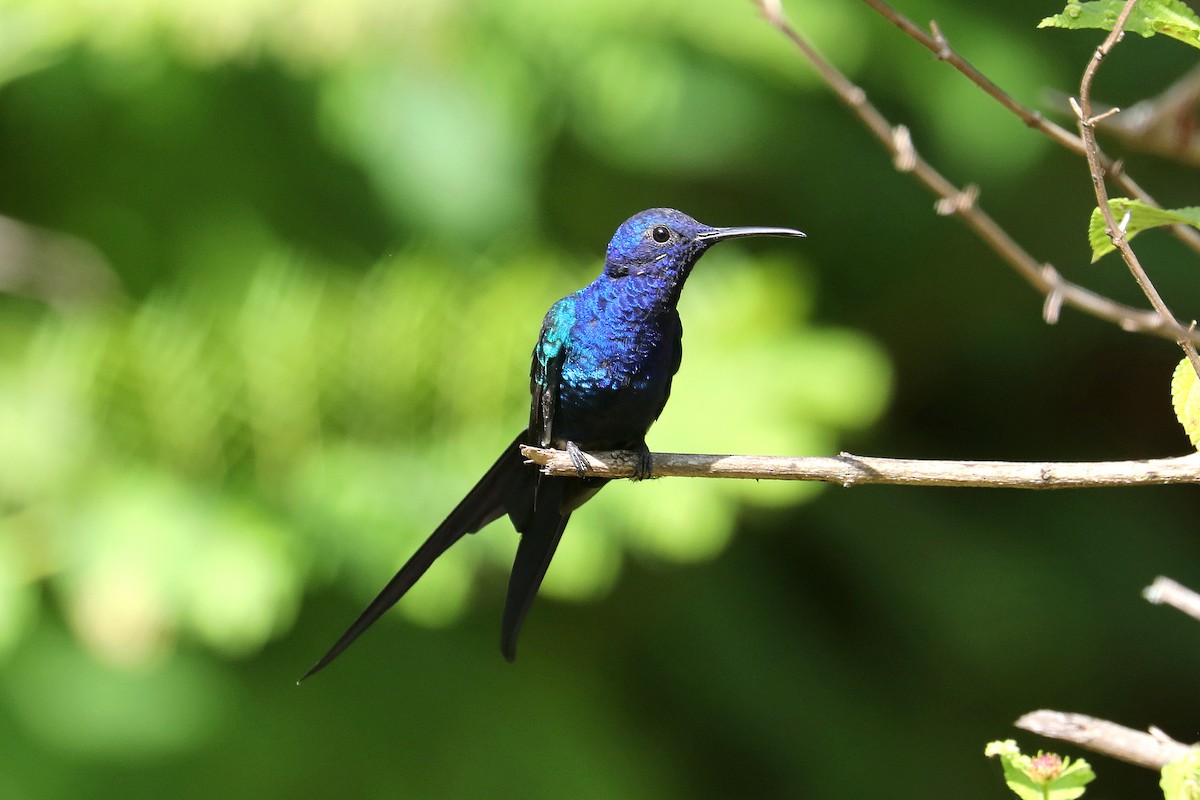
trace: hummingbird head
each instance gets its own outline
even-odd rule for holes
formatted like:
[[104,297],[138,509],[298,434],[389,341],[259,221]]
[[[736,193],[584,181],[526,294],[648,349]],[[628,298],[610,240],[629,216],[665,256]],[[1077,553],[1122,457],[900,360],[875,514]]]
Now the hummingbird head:
[[604,274],[613,279],[647,276],[677,285],[682,283],[699,257],[713,244],[727,239],[754,236],[778,236],[805,237],[804,233],[794,229],[761,227],[739,227],[717,228],[706,225],[675,209],[657,208],[641,212],[626,220],[617,230],[608,246]]

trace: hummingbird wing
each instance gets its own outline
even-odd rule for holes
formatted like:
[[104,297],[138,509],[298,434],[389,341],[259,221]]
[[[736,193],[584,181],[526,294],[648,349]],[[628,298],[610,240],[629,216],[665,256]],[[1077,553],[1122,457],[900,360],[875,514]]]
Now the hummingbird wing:
[[553,420],[557,402],[562,367],[567,355],[567,341],[575,319],[573,294],[555,303],[546,315],[533,354],[531,368],[531,402],[529,431],[532,441],[541,447],[548,447],[552,441]]
[[655,421],[659,418],[670,396],[673,378],[680,368],[682,357],[682,324],[681,319],[676,311],[674,318],[673,331],[667,335],[672,347],[672,362],[669,368],[665,390],[654,416]]
[[[515,660],[517,639],[524,619],[538,591],[570,516],[569,512],[563,514],[564,484],[562,478],[546,478],[538,473],[532,500],[517,513],[509,512],[515,527],[521,535],[510,576],[502,624],[501,651],[509,662]],[[553,440],[553,425],[563,364],[567,353],[567,340],[574,321],[574,297],[569,296],[557,302],[547,313],[533,352],[530,377],[531,403],[528,433],[532,442],[542,447],[550,446]]]

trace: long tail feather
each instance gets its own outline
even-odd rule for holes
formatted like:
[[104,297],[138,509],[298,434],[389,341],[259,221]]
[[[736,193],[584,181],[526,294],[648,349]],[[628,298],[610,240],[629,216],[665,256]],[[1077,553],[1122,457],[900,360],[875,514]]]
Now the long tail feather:
[[436,559],[464,535],[475,532],[507,512],[516,517],[528,518],[532,505],[532,496],[537,477],[537,470],[525,464],[519,446],[525,439],[525,432],[521,433],[459,504],[438,527],[321,659],[300,678],[301,682],[325,668],[344,651],[381,616],[395,604],[427,570]]
[[514,662],[518,636],[523,622],[539,589],[570,516],[562,511],[563,479],[544,479],[538,489],[537,501],[527,524],[519,527],[521,536],[510,577],[502,623],[501,650],[507,661]]

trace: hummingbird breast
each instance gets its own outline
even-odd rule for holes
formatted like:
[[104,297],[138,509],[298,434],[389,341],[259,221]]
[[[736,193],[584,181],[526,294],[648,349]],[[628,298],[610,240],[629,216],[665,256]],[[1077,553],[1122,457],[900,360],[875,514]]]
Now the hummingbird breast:
[[646,301],[644,296],[629,291],[628,281],[589,287],[576,296],[575,320],[560,380],[558,406],[554,423],[554,439],[562,443],[571,441],[584,448],[621,448],[639,445],[664,405],[678,361],[679,321],[673,306]]

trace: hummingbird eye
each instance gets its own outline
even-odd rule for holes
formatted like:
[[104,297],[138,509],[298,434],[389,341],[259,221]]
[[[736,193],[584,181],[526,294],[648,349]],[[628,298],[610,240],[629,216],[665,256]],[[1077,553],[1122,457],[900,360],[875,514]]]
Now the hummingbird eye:
[[659,225],[653,228],[651,234],[654,241],[661,244],[666,242],[670,239],[671,233],[667,227]]

